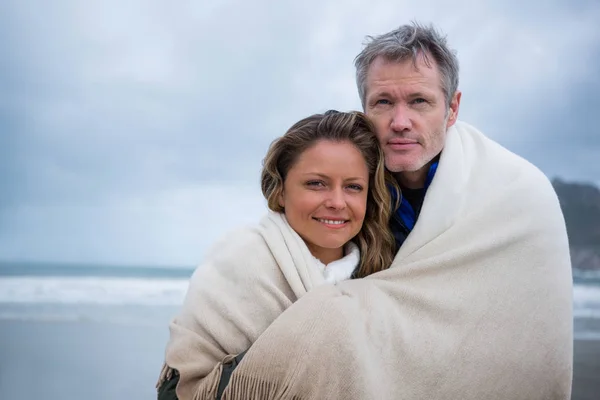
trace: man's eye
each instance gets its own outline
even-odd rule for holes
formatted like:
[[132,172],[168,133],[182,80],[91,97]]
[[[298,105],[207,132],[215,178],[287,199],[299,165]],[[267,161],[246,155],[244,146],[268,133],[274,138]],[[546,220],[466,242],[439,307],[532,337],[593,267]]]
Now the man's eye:
[[421,98],[417,98],[412,101],[414,105],[415,104],[420,104],[428,102],[425,99]]
[[391,104],[391,102],[389,100],[385,99],[380,99],[376,101],[376,104],[383,104],[388,105],[386,104]]

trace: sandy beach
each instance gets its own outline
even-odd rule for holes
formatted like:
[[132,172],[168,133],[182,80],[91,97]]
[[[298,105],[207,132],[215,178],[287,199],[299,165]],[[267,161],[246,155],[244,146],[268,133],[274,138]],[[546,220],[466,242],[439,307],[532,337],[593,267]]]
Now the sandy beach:
[[[159,372],[163,354],[163,348],[168,336],[166,325],[133,326],[87,321],[59,322],[12,321],[0,320],[0,399],[37,400],[41,399],[52,400],[114,400],[118,399],[143,400],[156,398],[154,385]],[[600,340],[583,340],[575,342],[574,350],[575,360],[572,400],[600,400]]]
[[574,344],[574,374],[573,383],[572,400],[596,400],[600,399],[600,340],[576,340]]
[[121,400],[147,400],[156,398],[155,383],[160,371],[164,345],[168,336],[167,326],[132,326],[83,321],[79,322],[56,322],[10,321],[0,321],[0,399],[39,400]]

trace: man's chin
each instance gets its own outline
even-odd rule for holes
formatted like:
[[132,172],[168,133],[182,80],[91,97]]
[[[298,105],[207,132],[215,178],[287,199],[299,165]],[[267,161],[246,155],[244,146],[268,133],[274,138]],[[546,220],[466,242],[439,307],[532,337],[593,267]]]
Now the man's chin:
[[420,171],[423,167],[422,165],[418,165],[415,163],[395,163],[390,165],[386,165],[386,167],[390,172],[394,174],[409,173],[414,173]]

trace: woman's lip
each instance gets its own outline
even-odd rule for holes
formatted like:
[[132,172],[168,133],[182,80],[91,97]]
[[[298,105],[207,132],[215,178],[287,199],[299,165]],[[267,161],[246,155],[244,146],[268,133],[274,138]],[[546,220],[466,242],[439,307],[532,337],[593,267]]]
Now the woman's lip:
[[317,222],[330,229],[340,229],[346,227],[347,224],[348,226],[349,221],[348,221],[340,220],[345,222],[343,222],[338,224],[333,224],[325,222],[322,220],[317,220]]
[[[320,218],[314,217],[315,220],[321,224],[331,229],[339,229],[345,227],[350,222],[349,219],[333,218]],[[341,220],[341,223],[334,223],[334,224],[326,222],[327,221],[333,221],[340,222]]]

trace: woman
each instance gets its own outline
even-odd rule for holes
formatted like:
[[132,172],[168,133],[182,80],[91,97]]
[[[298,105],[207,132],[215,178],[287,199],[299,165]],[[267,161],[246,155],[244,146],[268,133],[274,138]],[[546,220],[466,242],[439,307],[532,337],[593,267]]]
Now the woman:
[[174,388],[179,399],[218,398],[226,385],[229,376],[245,352],[268,327],[291,305],[314,287],[328,283],[332,284],[354,277],[363,277],[387,268],[392,262],[395,242],[388,226],[391,210],[383,154],[374,135],[374,128],[362,113],[330,111],[303,119],[291,127],[286,134],[272,144],[264,161],[261,186],[270,210],[257,227],[242,229],[228,235],[215,246],[203,264],[193,274],[182,310],[170,324],[171,337],[166,350],[166,361],[158,383],[159,399],[174,398]]

